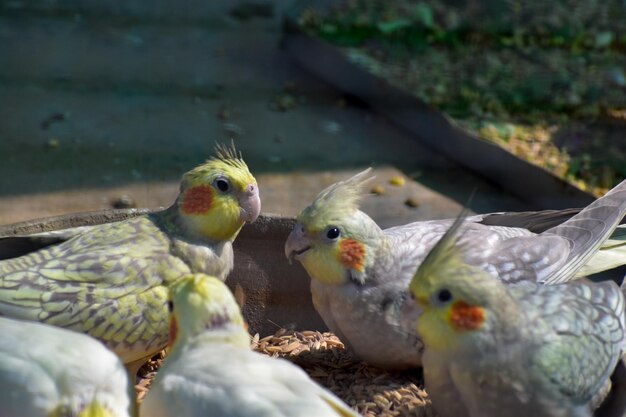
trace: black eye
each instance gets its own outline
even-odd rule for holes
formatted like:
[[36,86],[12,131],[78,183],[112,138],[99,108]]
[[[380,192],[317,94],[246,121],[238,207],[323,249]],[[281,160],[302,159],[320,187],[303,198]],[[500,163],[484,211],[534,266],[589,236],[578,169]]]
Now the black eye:
[[438,302],[443,304],[449,302],[453,298],[452,294],[449,290],[444,288],[439,290],[436,295],[436,298]]
[[173,311],[174,305],[173,307],[173,303],[170,299],[167,303],[167,307],[169,312],[172,313]]
[[340,234],[340,230],[336,227],[332,227],[327,230],[326,235],[327,238],[333,240],[338,238]]
[[222,178],[215,180],[215,185],[220,191],[225,192],[229,191],[230,190],[230,186],[229,182],[225,179],[220,179]]

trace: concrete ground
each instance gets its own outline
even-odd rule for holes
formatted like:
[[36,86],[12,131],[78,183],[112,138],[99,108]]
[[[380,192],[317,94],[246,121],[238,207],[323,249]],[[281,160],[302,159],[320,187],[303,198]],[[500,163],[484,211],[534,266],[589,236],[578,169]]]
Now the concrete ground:
[[[325,186],[373,165],[377,177],[373,184],[383,186],[387,193],[366,199],[364,208],[385,226],[421,219],[455,216],[475,188],[476,194],[470,207],[477,212],[528,209],[532,208],[416,142],[413,137],[293,63],[280,48],[282,14],[296,2],[275,0],[250,2],[189,0],[183,3],[166,0],[111,2],[32,0],[0,0],[0,212],[0,224],[65,213],[106,208],[116,204],[143,207],[167,206],[174,200],[180,175],[211,155],[215,143],[234,141],[260,183],[264,212],[293,216]],[[404,187],[393,187],[387,181],[398,174],[410,179]],[[419,205],[413,209],[404,203],[410,198]]]

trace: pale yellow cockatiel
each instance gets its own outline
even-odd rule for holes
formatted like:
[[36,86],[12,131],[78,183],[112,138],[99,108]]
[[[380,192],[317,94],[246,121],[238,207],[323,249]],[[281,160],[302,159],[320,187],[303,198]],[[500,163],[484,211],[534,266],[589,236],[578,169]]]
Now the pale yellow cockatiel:
[[135,415],[135,392],[122,361],[99,341],[87,335],[43,324],[0,317],[0,417],[130,417]]
[[304,371],[287,360],[272,358],[251,350],[249,337],[237,303],[225,284],[215,278],[200,274],[184,277],[170,290],[173,307],[171,334],[174,339],[172,349],[158,373],[140,409],[140,417],[196,417],[200,416],[243,417],[355,417],[359,415],[333,394],[312,381]]
[[86,333],[100,340],[119,355],[135,372],[145,360],[163,348],[168,340],[168,312],[166,306],[169,286],[188,273],[209,273],[224,280],[234,266],[233,242],[244,224],[256,220],[261,208],[258,185],[238,152],[233,148],[219,146],[215,155],[203,164],[184,174],[176,201],[165,210],[125,220],[69,231],[71,238],[17,258],[0,260],[0,315],[16,318],[37,321]]

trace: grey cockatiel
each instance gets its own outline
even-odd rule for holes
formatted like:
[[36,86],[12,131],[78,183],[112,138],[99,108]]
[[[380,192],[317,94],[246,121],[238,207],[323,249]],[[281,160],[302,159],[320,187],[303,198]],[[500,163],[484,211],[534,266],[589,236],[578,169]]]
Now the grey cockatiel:
[[611,281],[596,284],[584,279],[553,285],[542,285],[528,280],[507,285],[479,266],[467,263],[466,259],[472,259],[471,246],[459,236],[462,219],[459,219],[432,250],[418,269],[410,284],[410,293],[423,310],[416,326],[425,346],[423,363],[426,386],[435,408],[441,417],[589,417],[609,391],[611,374],[626,348],[626,322],[624,297],[617,285]]
[[[300,261],[311,277],[311,291],[315,307],[331,330],[362,359],[374,365],[387,368],[406,368],[420,365],[422,345],[415,331],[403,323],[400,313],[408,295],[407,287],[415,271],[429,251],[451,225],[453,220],[422,221],[383,230],[358,207],[367,178],[367,170],[345,181],[334,184],[319,194],[315,201],[299,214],[296,225],[287,240],[285,249],[287,257]],[[626,183],[623,182],[606,195],[563,223],[537,234],[525,228],[493,225],[502,214],[470,216],[463,225],[462,242],[468,246],[467,262],[507,282],[525,280],[550,284],[566,281],[575,276],[613,231],[626,212]],[[514,223],[525,224],[526,219],[535,224],[558,222],[561,217],[571,216],[571,212],[548,212],[543,220],[541,214],[519,215]],[[595,263],[591,259],[584,272],[596,272],[618,263],[609,255]]]

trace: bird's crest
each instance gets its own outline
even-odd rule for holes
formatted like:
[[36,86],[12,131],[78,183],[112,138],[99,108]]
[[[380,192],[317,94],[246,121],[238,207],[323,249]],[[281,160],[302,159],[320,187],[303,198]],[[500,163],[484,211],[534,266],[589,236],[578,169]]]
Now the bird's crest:
[[246,185],[256,181],[250,172],[246,163],[242,158],[241,152],[236,149],[233,142],[231,145],[217,144],[215,148],[215,155],[210,158],[204,163],[189,171],[183,176],[190,180],[194,178],[202,177],[208,173],[215,172],[227,171],[239,174],[241,178],[241,183]]
[[320,192],[314,201],[299,214],[298,220],[305,223],[314,229],[319,222],[319,227],[323,227],[327,224],[335,219],[358,210],[360,201],[367,194],[364,192],[366,183],[375,178],[368,175],[372,168],[369,168],[361,172],[346,180],[335,183]]
[[463,246],[458,243],[461,232],[461,227],[467,215],[467,209],[464,209],[455,220],[451,226],[428,254],[423,262],[418,268],[410,285],[411,291],[418,297],[439,283],[444,278],[457,276],[464,268],[471,268],[463,260],[462,256],[464,251]]
[[215,148],[215,156],[210,159],[217,160],[232,166],[236,168],[243,169],[248,169],[248,168],[242,157],[241,151],[237,150],[233,142],[231,142],[230,146],[218,143]]

